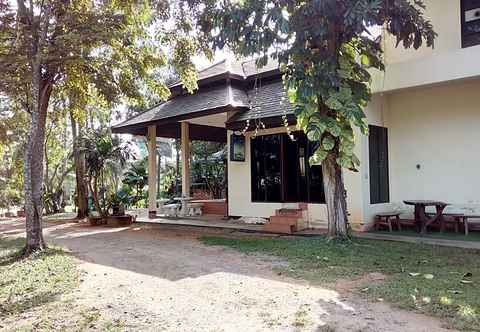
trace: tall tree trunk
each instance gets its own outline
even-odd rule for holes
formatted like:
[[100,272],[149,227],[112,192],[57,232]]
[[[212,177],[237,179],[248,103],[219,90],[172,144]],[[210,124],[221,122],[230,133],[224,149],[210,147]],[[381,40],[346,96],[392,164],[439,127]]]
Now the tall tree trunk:
[[77,219],[85,219],[88,215],[88,187],[86,179],[86,170],[85,153],[81,150],[80,145],[80,141],[82,133],[82,124],[77,122],[72,112],[70,112],[71,125],[72,129],[73,145],[73,152],[75,169],[76,179],[76,192],[77,214]]
[[336,161],[335,155],[331,155],[322,162],[322,168],[328,217],[328,235],[332,238],[336,237],[345,238],[349,237],[349,230],[346,199],[346,191],[344,186],[342,170],[341,166]]
[[32,71],[32,89],[31,87],[32,100],[31,119],[29,133],[25,153],[24,177],[25,197],[26,227],[26,241],[25,254],[44,249],[46,247],[43,235],[42,225],[43,203],[43,184],[45,131],[47,112],[52,86],[51,82],[42,80],[39,55],[33,60]]

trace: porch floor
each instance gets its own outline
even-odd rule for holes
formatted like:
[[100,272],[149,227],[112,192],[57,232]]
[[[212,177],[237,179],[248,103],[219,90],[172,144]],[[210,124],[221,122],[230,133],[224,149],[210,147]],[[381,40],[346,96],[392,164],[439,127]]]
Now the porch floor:
[[[250,233],[261,233],[282,236],[298,236],[307,237],[325,235],[326,229],[310,229],[297,232],[291,235],[274,233],[264,231],[263,225],[247,224],[237,222],[230,220],[222,220],[220,216],[206,215],[206,216],[186,218],[176,218],[158,217],[153,219],[137,217],[136,223],[145,224],[153,224],[173,226],[183,226],[198,227],[222,229]],[[474,241],[457,240],[423,237],[409,236],[393,234],[387,234],[364,232],[354,232],[354,236],[360,238],[372,239],[388,241],[394,241],[412,243],[422,243],[422,244],[472,249],[480,250],[480,242]]]
[[233,219],[225,220],[222,216],[216,215],[204,215],[197,217],[181,217],[177,218],[171,217],[158,216],[152,219],[138,216],[135,223],[158,224],[176,226],[184,226],[203,227],[223,229],[229,229],[237,231],[255,233],[278,234],[276,235],[290,236],[294,235],[303,236],[314,236],[321,235],[326,233],[326,229],[312,229],[304,230],[291,234],[282,234],[265,231],[263,225],[259,224],[248,224],[236,221]]

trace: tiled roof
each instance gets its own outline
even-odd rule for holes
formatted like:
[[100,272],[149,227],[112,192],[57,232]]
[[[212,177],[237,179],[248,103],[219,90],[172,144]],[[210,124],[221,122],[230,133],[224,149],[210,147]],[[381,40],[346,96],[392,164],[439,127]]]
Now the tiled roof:
[[247,92],[249,98],[252,104],[252,108],[237,113],[229,119],[229,123],[244,121],[250,119],[254,119],[279,116],[286,114],[293,114],[293,105],[291,105],[284,90],[282,81],[277,81],[272,83],[260,86],[256,93],[254,89],[252,89]]
[[229,107],[248,108],[248,99],[247,95],[243,90],[233,87],[228,87],[227,84],[213,88],[207,89],[203,89],[193,94],[184,94],[171,99],[151,109],[112,127],[117,128],[131,126],[149,122],[164,120],[171,118],[208,110],[216,109],[220,109],[224,107]]
[[[193,94],[182,93],[173,97],[169,100],[149,110],[112,127],[113,131],[121,128],[123,133],[133,127],[144,127],[153,122],[164,121],[177,121],[181,119],[193,118],[199,116],[207,111],[216,112],[224,112],[225,108],[236,109],[237,112],[227,123],[235,123],[257,118],[276,117],[293,113],[293,107],[288,101],[283,88],[283,84],[279,79],[260,85],[257,89],[251,88],[243,88],[239,86],[251,86],[253,80],[260,74],[278,71],[278,62],[271,60],[266,66],[257,69],[255,60],[245,61],[236,61],[224,60],[199,72],[199,80],[214,79],[215,85],[203,85]],[[232,85],[227,85],[226,75],[235,75],[236,80],[245,81]],[[283,99],[283,107],[280,103]]]

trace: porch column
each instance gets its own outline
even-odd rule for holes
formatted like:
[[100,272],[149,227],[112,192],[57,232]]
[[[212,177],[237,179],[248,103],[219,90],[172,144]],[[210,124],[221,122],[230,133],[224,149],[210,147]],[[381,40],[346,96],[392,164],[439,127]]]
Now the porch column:
[[189,124],[186,122],[181,122],[181,149],[182,171],[182,196],[186,197],[190,197],[190,164],[189,166],[190,158],[190,149],[189,128]]
[[156,127],[157,126],[153,125],[148,127],[147,139],[148,155],[148,204],[149,218],[153,218],[156,217],[156,202],[157,190],[156,186],[157,184],[157,180],[156,149]]

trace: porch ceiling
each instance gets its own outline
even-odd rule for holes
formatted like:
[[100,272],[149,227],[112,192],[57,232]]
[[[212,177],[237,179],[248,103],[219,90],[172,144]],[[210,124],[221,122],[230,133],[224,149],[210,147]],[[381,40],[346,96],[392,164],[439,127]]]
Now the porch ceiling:
[[[226,143],[227,141],[227,130],[223,128],[211,126],[195,124],[191,123],[189,126],[189,132],[190,140],[207,141]],[[156,126],[156,137],[173,138],[179,139],[181,136],[181,122],[174,122],[176,123],[158,124]],[[113,133],[138,135],[139,136],[147,136],[147,127],[136,127],[127,129],[117,128],[112,128]]]

